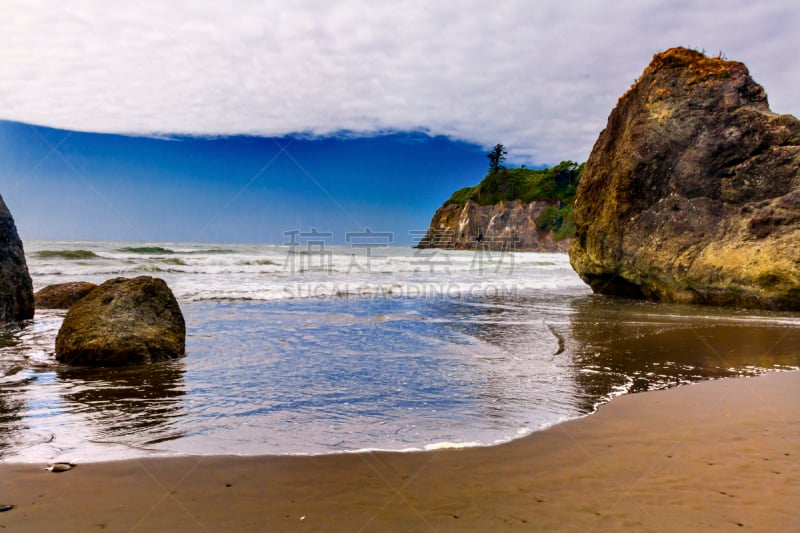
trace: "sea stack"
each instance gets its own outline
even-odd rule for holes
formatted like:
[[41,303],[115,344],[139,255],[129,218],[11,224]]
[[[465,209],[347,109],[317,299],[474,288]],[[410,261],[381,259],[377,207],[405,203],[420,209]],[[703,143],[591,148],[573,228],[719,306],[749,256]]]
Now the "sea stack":
[[24,320],[34,318],[34,302],[32,281],[28,271],[22,243],[17,231],[13,218],[1,195],[0,198],[0,323]]
[[119,278],[108,280],[75,302],[67,313],[56,338],[56,359],[67,364],[93,366],[117,366],[141,364],[180,357],[185,354],[185,322],[177,301],[164,280],[147,276],[142,276],[133,279]]
[[800,310],[800,122],[794,116],[771,113],[764,89],[752,79],[745,64],[679,47],[657,54],[631,89],[621,97],[593,148],[577,191],[574,209],[576,236],[570,247],[570,259],[574,269],[597,293],[643,298],[659,301],[710,304],[771,309]]

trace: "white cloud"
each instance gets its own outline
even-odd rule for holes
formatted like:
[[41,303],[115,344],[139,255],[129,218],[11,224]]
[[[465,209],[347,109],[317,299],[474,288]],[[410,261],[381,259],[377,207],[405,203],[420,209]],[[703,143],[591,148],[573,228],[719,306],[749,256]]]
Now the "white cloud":
[[565,158],[584,160],[615,102],[658,51],[677,45],[690,45],[745,62],[766,89],[775,111],[800,114],[800,31],[800,8],[794,0],[763,2],[742,1],[590,1],[384,1],[212,2],[207,1],[110,3],[99,1],[61,2],[0,0],[0,118],[86,131],[132,133],[228,134],[243,133],[273,135],[301,132],[327,136],[346,129],[361,132],[420,129],[488,146],[503,141],[518,161],[550,164]]

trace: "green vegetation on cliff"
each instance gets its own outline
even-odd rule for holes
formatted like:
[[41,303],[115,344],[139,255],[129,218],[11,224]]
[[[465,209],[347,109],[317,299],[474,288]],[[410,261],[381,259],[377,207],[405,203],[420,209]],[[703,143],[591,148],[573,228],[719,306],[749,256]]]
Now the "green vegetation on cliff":
[[585,164],[571,161],[564,161],[553,167],[542,169],[514,168],[500,168],[489,172],[479,184],[473,187],[465,187],[455,192],[445,204],[463,205],[470,200],[480,205],[492,205],[505,201],[520,200],[523,204],[535,201],[544,201],[550,203],[536,220],[537,227],[554,232],[556,240],[574,236],[575,229],[572,212],[575,193]]

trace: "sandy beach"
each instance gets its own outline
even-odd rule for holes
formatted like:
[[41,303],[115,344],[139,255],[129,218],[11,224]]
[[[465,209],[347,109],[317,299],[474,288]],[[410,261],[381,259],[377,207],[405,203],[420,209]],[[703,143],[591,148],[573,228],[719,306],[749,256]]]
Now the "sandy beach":
[[800,525],[800,401],[800,371],[712,382],[620,397],[587,418],[568,422],[501,446],[415,453],[372,453],[301,457],[188,457],[81,464],[66,473],[52,474],[41,465],[0,464],[0,505],[11,504],[15,508],[0,514],[0,528],[10,531],[216,531],[224,529],[240,531],[500,531],[504,530],[647,531],[728,530],[789,531]]

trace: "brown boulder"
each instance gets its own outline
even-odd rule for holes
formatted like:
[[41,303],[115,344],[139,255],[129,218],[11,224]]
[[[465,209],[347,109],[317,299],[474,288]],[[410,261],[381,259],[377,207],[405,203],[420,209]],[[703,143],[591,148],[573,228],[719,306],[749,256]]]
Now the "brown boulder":
[[665,301],[800,310],[800,122],[794,116],[771,113],[764,89],[751,78],[745,64],[707,56],[695,51],[677,47],[656,55],[637,82],[617,103],[589,158],[575,198],[576,235],[569,252],[573,267],[595,292]]
[[22,243],[19,237],[13,218],[1,195],[0,198],[0,323],[30,319],[34,317],[34,308],[33,287],[27,266]]
[[35,304],[36,308],[49,309],[69,309],[73,304],[93,290],[97,285],[93,283],[85,282],[68,282],[64,283],[46,286],[38,291],[34,294]]
[[107,281],[76,302],[69,310],[59,331],[56,341],[56,359],[65,363],[80,365],[113,366],[148,363],[154,361],[179,357],[185,353],[185,322],[177,301],[172,292],[163,280],[146,276],[141,276],[133,279],[117,278]]

